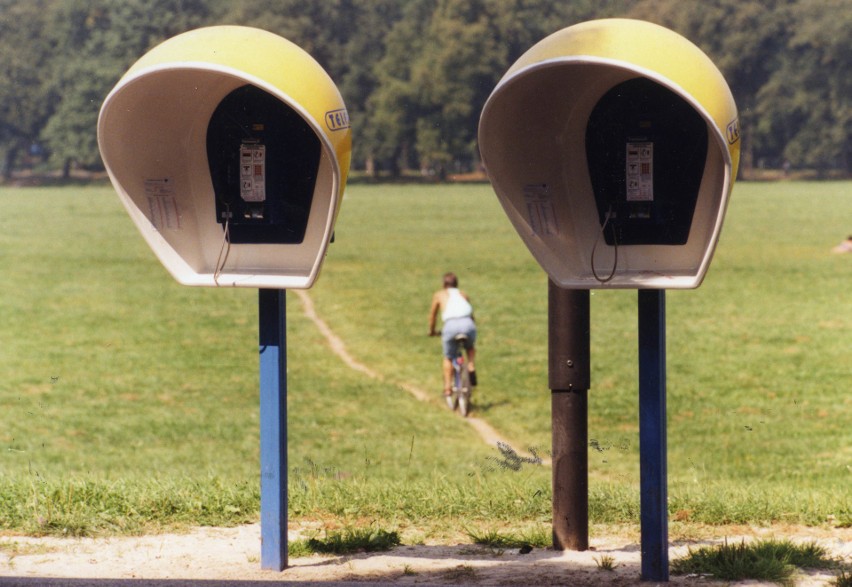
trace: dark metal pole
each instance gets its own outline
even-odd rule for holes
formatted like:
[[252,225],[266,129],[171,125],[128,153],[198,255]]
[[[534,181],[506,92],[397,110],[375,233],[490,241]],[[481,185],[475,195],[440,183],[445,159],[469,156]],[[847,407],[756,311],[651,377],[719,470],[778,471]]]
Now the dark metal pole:
[[549,325],[549,386],[552,392],[552,477],[553,543],[556,550],[587,550],[589,546],[588,499],[588,391],[590,387],[590,298],[588,290],[563,290],[549,279],[548,303]]
[[641,553],[641,578],[646,581],[669,581],[667,490],[667,438],[666,415],[666,361],[665,290],[638,290],[639,368],[640,483]]
[[288,511],[287,478],[287,420],[286,333],[285,290],[259,289],[260,408],[261,520],[261,569],[281,571],[288,565],[287,515]]

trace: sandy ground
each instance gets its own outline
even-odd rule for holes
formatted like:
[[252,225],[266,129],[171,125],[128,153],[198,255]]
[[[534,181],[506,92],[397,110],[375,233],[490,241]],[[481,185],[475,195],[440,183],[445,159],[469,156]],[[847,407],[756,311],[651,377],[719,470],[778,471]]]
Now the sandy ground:
[[[207,587],[317,584],[478,585],[651,585],[640,581],[640,546],[630,539],[615,537],[592,538],[592,550],[584,552],[560,552],[538,548],[525,555],[514,549],[502,551],[469,544],[427,544],[399,547],[387,552],[334,557],[320,556],[291,559],[289,568],[281,572],[265,571],[260,568],[260,528],[258,524],[233,528],[199,528],[184,534],[169,534],[138,537],[66,539],[0,536],[0,586],[80,587],[117,585],[135,587],[193,585]],[[782,530],[793,540],[816,540],[848,564],[852,563],[852,529],[830,530],[802,528]],[[797,575],[796,586],[831,585],[834,577],[825,571]],[[704,577],[671,576],[670,585],[724,585]],[[669,560],[677,559],[700,544],[718,544],[719,540],[672,544]],[[779,529],[771,528],[726,537],[730,541],[769,536],[780,538]],[[600,561],[611,557],[615,570],[601,570]],[[736,585],[761,585],[753,580]],[[299,537],[297,528],[290,539]]]

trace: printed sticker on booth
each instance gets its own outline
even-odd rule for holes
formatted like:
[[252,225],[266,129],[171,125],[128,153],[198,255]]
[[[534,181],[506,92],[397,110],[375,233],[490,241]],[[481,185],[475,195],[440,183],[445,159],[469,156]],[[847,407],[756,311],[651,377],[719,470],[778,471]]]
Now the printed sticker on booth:
[[628,142],[626,146],[626,201],[654,201],[653,177],[653,142]]
[[174,193],[174,182],[169,178],[144,179],[144,189],[148,204],[148,216],[152,225],[158,230],[167,229],[178,230],[182,228],[179,210]]
[[338,110],[330,111],[326,113],[325,118],[327,126],[330,130],[335,131],[347,129],[350,127],[349,115],[346,109],[340,109]]
[[550,192],[548,184],[529,184],[524,187],[524,198],[527,210],[530,226],[534,234],[541,236],[549,236],[558,235],[559,231],[556,214]]
[[728,124],[726,131],[728,142],[733,145],[735,143],[739,140],[740,132],[739,121],[740,120],[736,119]]
[[240,197],[247,202],[262,202],[266,200],[265,179],[265,166],[266,152],[265,145],[257,143],[243,143],[240,148],[240,166],[241,184]]

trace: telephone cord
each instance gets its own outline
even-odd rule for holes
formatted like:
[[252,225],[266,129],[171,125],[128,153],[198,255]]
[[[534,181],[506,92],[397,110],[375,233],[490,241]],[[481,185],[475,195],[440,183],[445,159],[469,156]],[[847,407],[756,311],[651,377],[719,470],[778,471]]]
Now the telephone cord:
[[607,213],[604,222],[592,248],[591,257],[591,270],[596,280],[600,283],[606,283],[612,280],[616,271],[618,262],[618,250],[619,248],[616,234],[613,232],[614,244],[614,258],[611,272],[606,278],[601,278],[598,274],[595,268],[595,255],[598,244],[603,236],[612,216],[612,208],[611,205]]
[[219,278],[229,256],[231,244],[229,231],[230,215],[230,209],[228,208],[225,213],[226,215],[223,234],[223,240],[217,260],[213,277],[215,285],[219,286]]

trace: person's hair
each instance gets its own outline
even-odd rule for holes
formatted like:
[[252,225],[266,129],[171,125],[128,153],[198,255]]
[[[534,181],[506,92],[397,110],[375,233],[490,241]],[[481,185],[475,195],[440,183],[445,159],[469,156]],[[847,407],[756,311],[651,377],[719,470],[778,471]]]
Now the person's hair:
[[443,277],[443,285],[445,288],[452,287],[458,287],[458,279],[456,275],[451,272],[446,272]]

